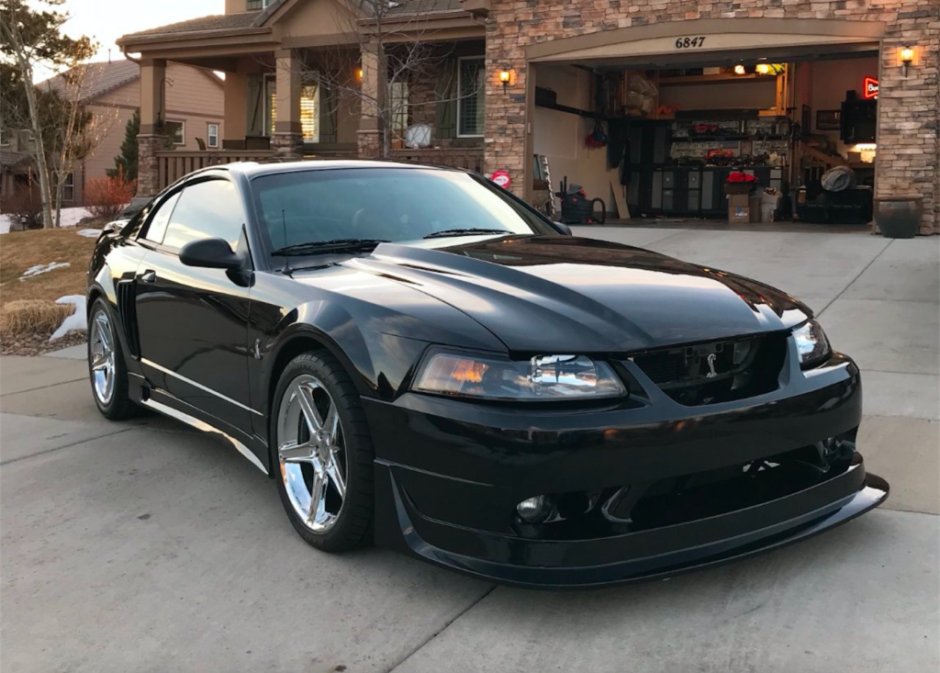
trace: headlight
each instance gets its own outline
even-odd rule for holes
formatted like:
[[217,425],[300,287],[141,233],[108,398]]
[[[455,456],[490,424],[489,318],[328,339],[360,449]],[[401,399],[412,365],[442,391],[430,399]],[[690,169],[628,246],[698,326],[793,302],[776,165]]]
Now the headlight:
[[810,368],[824,361],[831,353],[831,348],[827,338],[820,325],[815,320],[811,320],[793,331],[793,336],[796,342],[802,369]]
[[627,390],[608,364],[594,361],[585,356],[567,355],[538,356],[526,361],[512,361],[494,357],[452,353],[436,352],[427,359],[417,377],[413,389],[423,392],[495,400],[530,401],[558,401],[612,398],[624,395]]

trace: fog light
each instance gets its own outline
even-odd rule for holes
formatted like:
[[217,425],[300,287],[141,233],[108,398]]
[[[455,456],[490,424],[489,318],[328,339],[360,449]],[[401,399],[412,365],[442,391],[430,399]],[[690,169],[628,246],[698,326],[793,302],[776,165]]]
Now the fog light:
[[553,507],[551,500],[545,496],[536,496],[522,501],[517,506],[517,513],[522,520],[528,523],[541,523],[548,519],[552,511]]

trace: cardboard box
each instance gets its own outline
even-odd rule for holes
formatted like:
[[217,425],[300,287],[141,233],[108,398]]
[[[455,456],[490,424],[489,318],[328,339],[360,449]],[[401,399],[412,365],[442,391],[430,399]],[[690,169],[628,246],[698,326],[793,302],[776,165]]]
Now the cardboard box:
[[725,184],[726,194],[729,195],[745,195],[749,193],[754,185],[753,183],[741,182],[739,183],[729,182]]
[[749,201],[750,221],[752,223],[758,223],[762,221],[762,201],[760,195],[751,197]]
[[747,194],[732,194],[728,196],[728,219],[729,223],[740,224],[755,223],[760,222],[761,202],[759,197],[750,198]]
[[750,208],[749,199],[747,194],[729,194],[728,199],[728,219],[729,223],[738,224],[750,222]]

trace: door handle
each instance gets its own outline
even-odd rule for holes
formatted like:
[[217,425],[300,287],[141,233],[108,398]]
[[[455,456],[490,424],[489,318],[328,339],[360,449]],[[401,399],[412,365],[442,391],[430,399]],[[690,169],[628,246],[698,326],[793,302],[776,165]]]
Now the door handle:
[[156,272],[152,270],[148,270],[140,277],[140,281],[148,283],[152,283],[156,282],[157,277]]

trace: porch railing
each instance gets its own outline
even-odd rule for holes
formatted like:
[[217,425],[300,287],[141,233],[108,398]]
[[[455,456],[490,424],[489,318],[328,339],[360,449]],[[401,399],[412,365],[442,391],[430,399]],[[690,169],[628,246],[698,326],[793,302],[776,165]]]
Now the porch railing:
[[[164,188],[193,171],[212,166],[238,162],[271,162],[274,157],[274,151],[267,150],[189,151],[178,151],[170,150],[157,153],[160,188]],[[431,164],[472,170],[482,172],[484,153],[483,148],[449,148],[447,149],[396,149],[391,151],[389,159],[402,162]],[[325,157],[309,157],[315,159]]]
[[159,176],[161,189],[168,186],[177,180],[192,172],[206,167],[237,162],[261,162],[270,161],[273,156],[273,151],[267,150],[239,150],[231,151],[204,152],[200,151],[166,151],[157,153]]
[[389,158],[401,162],[430,164],[467,169],[479,172],[483,171],[484,148],[454,148],[440,149],[430,148],[428,149],[392,149]]

